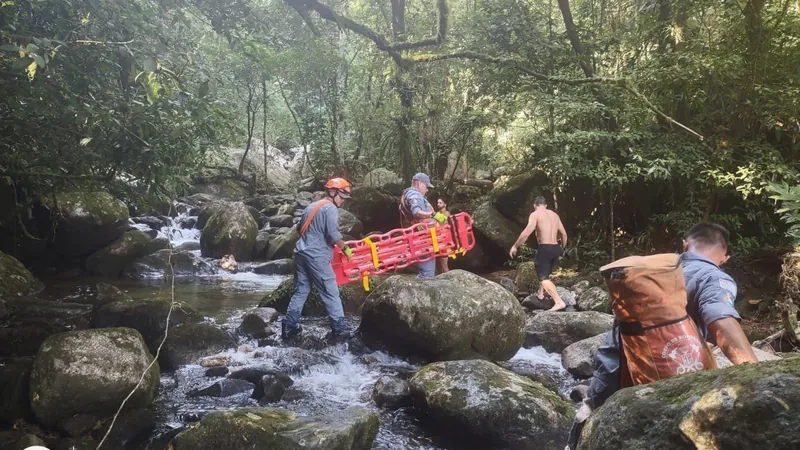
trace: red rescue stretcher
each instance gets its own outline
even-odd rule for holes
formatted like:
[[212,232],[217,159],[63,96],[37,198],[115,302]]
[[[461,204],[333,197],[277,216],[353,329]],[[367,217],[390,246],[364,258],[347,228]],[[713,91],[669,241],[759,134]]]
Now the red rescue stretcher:
[[362,280],[365,291],[369,289],[368,276],[386,273],[437,257],[455,257],[473,248],[475,244],[471,216],[466,213],[459,213],[449,217],[446,223],[440,224],[434,221],[416,224],[411,227],[396,229],[383,234],[369,236],[359,240],[348,241],[347,245],[353,250],[353,256],[349,261],[339,248],[335,246],[332,264],[338,286],[360,280]]

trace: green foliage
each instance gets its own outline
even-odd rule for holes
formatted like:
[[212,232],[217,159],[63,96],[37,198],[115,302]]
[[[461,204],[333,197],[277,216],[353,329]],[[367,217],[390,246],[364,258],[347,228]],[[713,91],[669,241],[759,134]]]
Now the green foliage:
[[781,202],[780,208],[776,212],[781,215],[783,221],[790,225],[786,233],[792,239],[795,244],[800,244],[800,186],[795,185],[791,186],[785,183],[769,183],[768,189],[773,194],[769,198]]

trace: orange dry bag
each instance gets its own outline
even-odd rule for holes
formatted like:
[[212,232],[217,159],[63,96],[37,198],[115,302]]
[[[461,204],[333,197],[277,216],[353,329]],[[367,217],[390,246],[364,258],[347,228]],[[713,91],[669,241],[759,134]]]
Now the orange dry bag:
[[683,277],[677,254],[658,254],[650,256],[636,256],[620,259],[599,269],[607,282],[612,308],[620,335],[620,347],[621,387],[645,384],[673,376],[716,367],[712,354],[686,310],[687,296]]

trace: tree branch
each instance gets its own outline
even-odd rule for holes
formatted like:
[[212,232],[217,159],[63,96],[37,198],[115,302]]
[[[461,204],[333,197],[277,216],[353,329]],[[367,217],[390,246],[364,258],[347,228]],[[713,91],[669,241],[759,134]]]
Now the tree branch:
[[402,51],[416,49],[424,47],[441,45],[445,40],[447,31],[449,11],[446,0],[437,0],[438,17],[437,24],[437,28],[435,37],[415,42],[403,42],[394,44],[389,46],[387,50],[396,51]]

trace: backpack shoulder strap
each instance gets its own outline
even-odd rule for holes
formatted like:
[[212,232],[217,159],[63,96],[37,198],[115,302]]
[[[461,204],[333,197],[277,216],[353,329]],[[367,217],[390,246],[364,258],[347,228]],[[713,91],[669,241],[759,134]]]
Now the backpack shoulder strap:
[[315,216],[320,209],[327,204],[331,203],[330,200],[324,199],[318,203],[310,212],[308,216],[302,226],[299,232],[299,236],[302,238],[310,226]]

